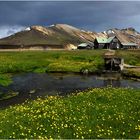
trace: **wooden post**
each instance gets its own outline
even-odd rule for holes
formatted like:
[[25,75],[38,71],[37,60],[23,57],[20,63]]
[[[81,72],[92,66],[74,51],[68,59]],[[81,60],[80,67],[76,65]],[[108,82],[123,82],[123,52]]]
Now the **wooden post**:
[[112,67],[113,59],[111,57],[111,73],[112,71]]

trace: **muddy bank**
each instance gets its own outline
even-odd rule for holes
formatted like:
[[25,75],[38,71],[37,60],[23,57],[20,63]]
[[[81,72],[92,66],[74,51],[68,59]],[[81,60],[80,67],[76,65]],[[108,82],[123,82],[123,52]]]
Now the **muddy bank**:
[[133,78],[139,80],[140,80],[140,68],[138,67],[134,68],[125,68],[122,72],[123,77],[124,76],[132,79]]

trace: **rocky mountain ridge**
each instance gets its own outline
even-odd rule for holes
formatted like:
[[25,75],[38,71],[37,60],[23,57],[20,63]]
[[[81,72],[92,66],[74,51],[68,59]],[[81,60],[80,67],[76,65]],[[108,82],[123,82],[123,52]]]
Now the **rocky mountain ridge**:
[[104,37],[106,38],[112,36],[117,36],[121,41],[125,43],[127,42],[131,42],[135,43],[140,44],[140,33],[135,30],[134,28],[119,29],[113,28],[115,29],[110,29],[106,31],[98,33],[89,31],[87,31],[65,24],[55,24],[57,25],[52,25],[48,27],[38,26],[33,26],[29,27],[22,31],[14,34],[8,37],[0,39],[0,46],[4,46],[1,48],[5,48],[3,47],[8,46],[12,48],[12,46],[22,47],[37,46],[53,46],[51,47],[58,45],[58,46],[63,48],[68,44],[72,44],[77,45],[84,42],[88,43],[89,42],[93,42],[96,37]]

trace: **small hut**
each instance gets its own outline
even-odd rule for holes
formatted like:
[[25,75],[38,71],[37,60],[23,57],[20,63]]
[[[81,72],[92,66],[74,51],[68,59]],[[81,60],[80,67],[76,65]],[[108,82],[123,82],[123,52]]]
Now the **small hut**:
[[94,48],[94,44],[92,43],[82,43],[78,45],[77,49],[93,49]]
[[122,48],[125,49],[138,49],[139,48],[137,44],[135,43],[122,43]]
[[115,71],[122,71],[123,69],[124,63],[124,59],[122,58],[117,57],[115,54],[116,53],[112,51],[108,51],[110,52],[105,53],[104,57],[105,69],[107,71],[112,71],[110,72]]

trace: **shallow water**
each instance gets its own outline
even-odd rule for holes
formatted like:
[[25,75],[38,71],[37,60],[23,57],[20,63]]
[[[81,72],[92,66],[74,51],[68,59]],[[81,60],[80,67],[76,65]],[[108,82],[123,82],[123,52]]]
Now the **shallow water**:
[[8,99],[0,101],[0,107],[6,107],[10,105],[19,104],[23,102],[27,99],[34,99],[40,96],[42,97],[48,95],[60,95],[64,96],[71,93],[76,91],[77,90],[82,90],[90,88],[103,87],[111,86],[114,87],[123,87],[140,88],[140,82],[131,80],[125,79],[118,74],[113,74],[95,75],[90,75],[70,74],[61,74],[57,73],[49,74],[45,73],[41,74],[31,73],[28,73],[24,74],[17,74],[13,76],[13,83],[7,87],[0,86],[0,92],[4,92],[6,94],[10,91],[15,92],[19,92],[19,95],[15,97]]

